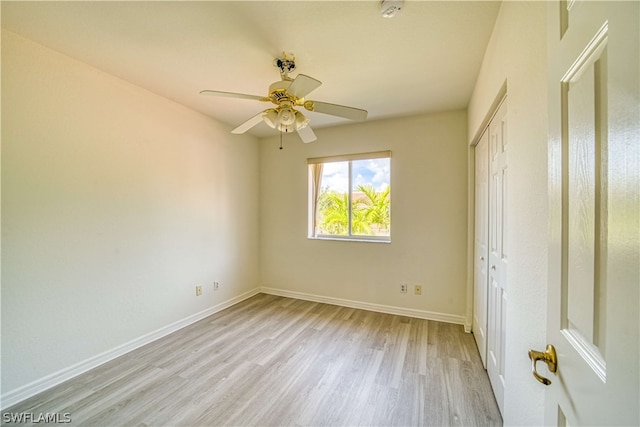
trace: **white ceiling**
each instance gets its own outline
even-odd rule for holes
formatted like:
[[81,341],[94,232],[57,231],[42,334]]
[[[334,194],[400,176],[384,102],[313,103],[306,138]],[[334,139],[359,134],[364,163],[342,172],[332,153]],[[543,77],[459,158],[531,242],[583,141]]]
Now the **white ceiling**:
[[[59,2],[2,2],[2,27],[151,91],[235,126],[269,106],[265,103],[249,100],[200,96],[203,88],[266,96],[269,84],[280,79],[278,71],[273,65],[273,59],[284,51],[295,54],[297,69],[291,74],[303,73],[322,81],[323,85],[306,98],[369,110],[369,120],[466,108],[500,5],[499,1],[406,1],[402,13],[391,19],[381,18],[379,1],[262,1]],[[305,112],[314,128],[347,123],[346,119]],[[275,130],[261,123],[250,132],[259,137],[276,134]]]

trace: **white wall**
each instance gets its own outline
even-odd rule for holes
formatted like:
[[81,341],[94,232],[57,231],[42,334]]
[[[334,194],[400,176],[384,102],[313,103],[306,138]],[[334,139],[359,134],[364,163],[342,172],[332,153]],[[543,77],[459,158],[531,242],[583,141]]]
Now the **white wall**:
[[544,349],[546,342],[546,295],[548,247],[547,136],[547,67],[546,44],[546,2],[503,2],[482,66],[468,111],[470,141],[476,135],[495,97],[506,80],[508,99],[509,176],[508,199],[508,271],[507,286],[508,302],[506,344],[506,384],[504,425],[543,425],[544,386],[533,379],[527,353],[530,348]]
[[[247,292],[258,286],[258,148],[256,138],[230,136],[228,127],[198,113],[10,33],[2,31],[2,389],[6,393]],[[205,284],[203,297],[195,297],[195,284]],[[219,292],[212,289],[214,279],[223,283]]]
[[[375,121],[316,130],[318,140],[309,144],[302,144],[296,134],[284,136],[284,150],[278,150],[278,137],[261,140],[260,226],[261,286],[293,292],[450,315],[463,322],[466,306],[466,289],[467,177],[466,112],[458,111],[430,115]],[[319,156],[376,151],[391,149],[391,244],[312,240],[308,238],[308,187],[306,158]],[[401,294],[398,289],[402,281],[423,285],[423,295]]]

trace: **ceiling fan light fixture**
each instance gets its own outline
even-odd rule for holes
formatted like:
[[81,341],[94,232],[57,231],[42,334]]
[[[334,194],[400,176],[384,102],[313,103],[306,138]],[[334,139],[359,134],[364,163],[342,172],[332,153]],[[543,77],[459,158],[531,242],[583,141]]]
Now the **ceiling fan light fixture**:
[[289,125],[283,124],[279,124],[277,127],[277,128],[280,132],[287,133],[291,133],[295,131],[293,124],[287,124]]
[[285,108],[281,108],[277,114],[277,122],[283,125],[292,125],[296,120],[296,116],[294,110],[288,107],[283,107]]

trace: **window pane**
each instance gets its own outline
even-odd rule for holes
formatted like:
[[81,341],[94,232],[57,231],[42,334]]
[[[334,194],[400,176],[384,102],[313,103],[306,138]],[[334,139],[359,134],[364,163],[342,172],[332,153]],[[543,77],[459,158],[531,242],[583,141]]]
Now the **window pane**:
[[327,158],[308,159],[309,171],[309,237],[322,237],[351,238],[359,240],[380,241],[390,241],[390,158],[380,154],[391,154],[386,152],[377,152]]
[[352,235],[382,236],[390,236],[390,158],[381,158],[379,159],[357,160],[352,161],[352,227],[351,231]]
[[318,201],[317,230],[317,235],[340,235],[345,236],[349,234],[348,190],[349,186],[349,162],[343,162],[324,163],[322,173],[320,196]]

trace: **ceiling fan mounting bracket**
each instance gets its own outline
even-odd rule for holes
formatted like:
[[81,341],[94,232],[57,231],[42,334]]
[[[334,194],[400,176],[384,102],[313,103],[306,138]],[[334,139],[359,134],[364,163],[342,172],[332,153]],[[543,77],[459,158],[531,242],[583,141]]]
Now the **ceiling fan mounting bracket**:
[[274,58],[274,64],[279,70],[281,76],[283,80],[292,80],[288,76],[288,74],[296,69],[295,56],[292,54],[287,55],[287,53],[283,52],[283,58]]

